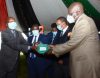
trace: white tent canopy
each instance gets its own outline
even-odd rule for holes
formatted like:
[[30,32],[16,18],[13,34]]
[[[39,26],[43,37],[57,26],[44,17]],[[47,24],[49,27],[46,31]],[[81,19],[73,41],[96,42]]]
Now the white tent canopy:
[[67,9],[63,2],[61,1],[63,0],[30,0],[32,6],[37,17],[37,18],[41,24],[43,24],[47,30],[50,28],[51,23],[55,22],[56,19],[61,16],[65,16],[66,18],[67,13]]

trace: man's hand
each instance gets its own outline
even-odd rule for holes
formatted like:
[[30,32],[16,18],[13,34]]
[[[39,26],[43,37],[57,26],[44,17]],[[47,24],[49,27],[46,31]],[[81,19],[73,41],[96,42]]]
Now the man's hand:
[[54,45],[50,45],[49,44],[50,48],[54,48],[56,46]]
[[41,43],[37,42],[33,45],[37,48],[37,46]]
[[51,48],[44,54],[48,55],[52,55],[52,48]]
[[49,45],[50,50],[49,48],[48,52],[44,53],[47,55],[53,55],[52,50],[53,52],[54,45]]
[[36,46],[32,46],[31,48],[32,50],[36,50],[37,47]]
[[36,50],[37,46],[38,46],[39,42],[37,42],[33,45],[35,46],[32,46],[32,50]]
[[70,37],[72,34],[72,32],[69,32],[67,36]]
[[[56,45],[50,45],[50,47],[52,50],[55,46]],[[54,54],[54,53],[53,49],[51,53]]]
[[58,60],[58,64],[62,64],[61,65],[63,64],[63,60],[59,59],[61,60]]

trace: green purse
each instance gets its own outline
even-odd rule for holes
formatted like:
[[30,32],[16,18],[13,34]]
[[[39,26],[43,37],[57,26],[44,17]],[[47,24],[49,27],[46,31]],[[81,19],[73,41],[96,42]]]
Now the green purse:
[[49,46],[50,45],[41,43],[39,44],[38,45],[36,49],[36,51],[40,54],[44,54],[49,50]]

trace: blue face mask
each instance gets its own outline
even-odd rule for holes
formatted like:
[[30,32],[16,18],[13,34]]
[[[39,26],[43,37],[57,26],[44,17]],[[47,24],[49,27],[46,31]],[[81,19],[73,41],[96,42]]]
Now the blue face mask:
[[32,33],[34,36],[38,36],[39,34],[39,30],[33,30]]
[[53,34],[54,35],[56,36],[57,32],[58,31],[54,31]]
[[63,30],[62,29],[61,25],[57,25],[57,27],[59,30]]
[[11,29],[16,29],[17,25],[17,23],[15,22],[12,22],[8,23],[8,28]]

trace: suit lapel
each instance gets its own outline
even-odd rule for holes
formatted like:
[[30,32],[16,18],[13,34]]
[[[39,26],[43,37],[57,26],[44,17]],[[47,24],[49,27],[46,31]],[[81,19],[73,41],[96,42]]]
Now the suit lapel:
[[62,36],[62,37],[68,34],[68,33],[70,29],[69,26],[68,28]]
[[39,35],[38,40],[38,42],[41,41],[41,35]]
[[34,36],[31,36],[30,39],[30,41],[33,45],[33,42]]
[[[39,35],[38,40],[39,42],[41,38],[41,35]],[[31,44],[34,38],[34,36],[32,36],[31,39]]]
[[82,14],[78,19],[76,22],[76,24],[80,22],[86,15],[84,14]]
[[7,29],[6,31],[9,35],[10,38],[14,38],[14,36],[10,29]]
[[72,30],[72,33],[71,38],[75,32],[74,33],[75,29],[75,27],[76,29],[78,25],[76,25],[80,23],[79,22],[87,15],[83,14],[82,14],[76,22]]

